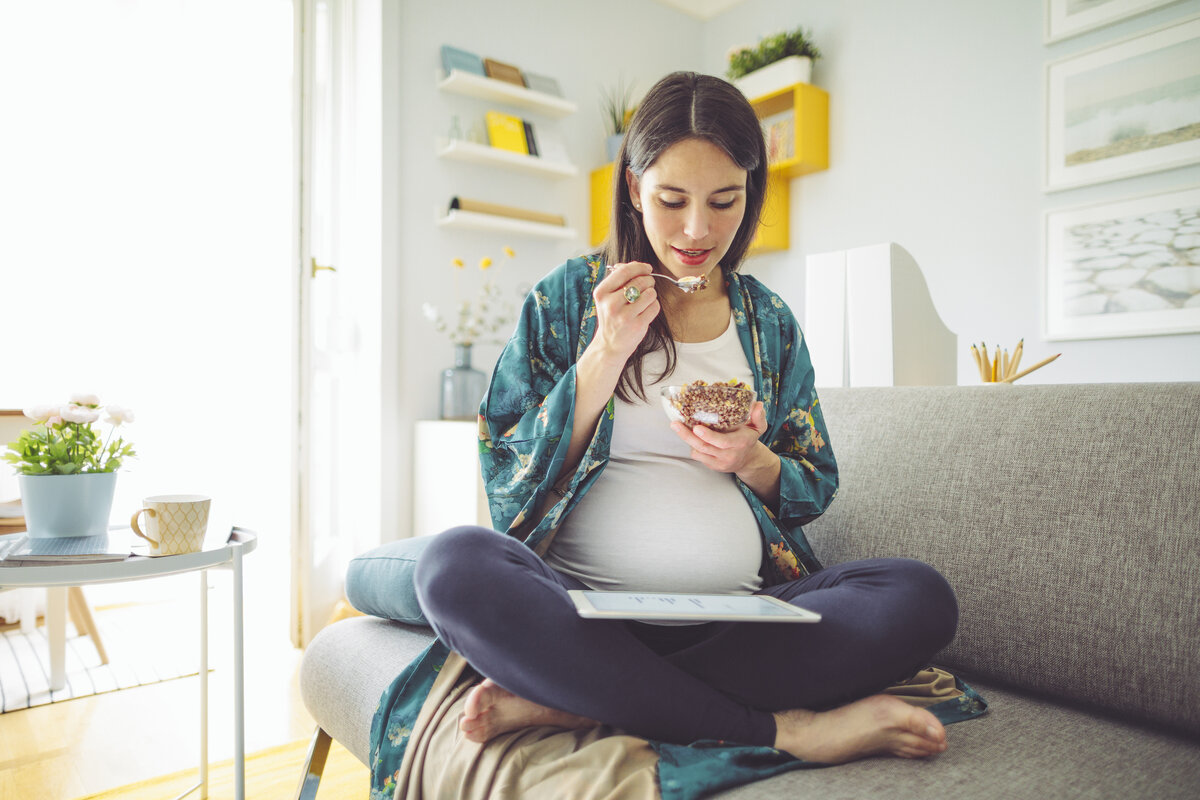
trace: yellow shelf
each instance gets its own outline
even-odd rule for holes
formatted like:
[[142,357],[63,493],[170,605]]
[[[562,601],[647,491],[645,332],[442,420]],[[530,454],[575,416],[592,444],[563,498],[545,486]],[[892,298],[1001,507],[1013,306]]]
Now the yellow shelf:
[[[790,179],[827,169],[829,165],[829,93],[809,84],[800,83],[749,101],[761,120],[791,112],[791,136],[784,148],[790,155],[770,165],[766,197],[759,228],[750,249],[750,254],[781,251],[789,249]],[[591,219],[590,244],[595,247],[608,236],[612,198],[612,183],[614,164],[610,163],[590,172]]]
[[789,156],[771,164],[770,170],[791,179],[827,169],[829,165],[829,98],[828,93],[810,84],[797,84],[749,101],[761,121],[790,112],[792,120],[792,137],[786,148]]

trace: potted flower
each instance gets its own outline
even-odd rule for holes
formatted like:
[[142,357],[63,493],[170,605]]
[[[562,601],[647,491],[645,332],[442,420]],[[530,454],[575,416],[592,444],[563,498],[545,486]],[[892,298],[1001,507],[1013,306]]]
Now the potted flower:
[[729,53],[727,75],[747,97],[753,99],[797,83],[808,83],[811,79],[812,62],[821,57],[820,51],[803,28],[798,26],[794,31],[778,33],[762,38],[756,46],[742,46],[733,48]]
[[[433,324],[436,331],[448,334],[449,341],[455,346],[455,366],[442,371],[439,413],[442,419],[475,419],[486,388],[487,375],[471,366],[471,354],[473,345],[478,342],[501,343],[514,317],[511,305],[500,301],[501,292],[489,272],[493,267],[493,260],[489,257],[480,259],[478,267],[483,277],[474,301],[459,301],[453,323],[447,321],[437,307],[426,301],[422,307],[425,317]],[[462,259],[455,258],[452,262],[454,270],[455,295],[460,297],[460,276],[466,268]],[[515,257],[515,252],[508,246],[503,251],[508,260]]]
[[[67,405],[41,406],[25,410],[25,415],[34,422],[34,427],[21,433],[18,439],[10,443],[4,458],[16,468],[28,535],[32,538],[43,538],[106,534],[115,489],[116,473],[125,459],[135,456],[132,446],[116,435],[117,427],[134,420],[132,411],[115,405],[102,406],[95,395],[75,394]],[[110,428],[106,438],[94,425],[100,419],[102,409]]]
[[606,154],[609,162],[615,161],[626,129],[636,109],[636,105],[633,101],[633,86],[624,84],[623,80],[619,80],[615,88],[610,91],[603,91],[601,97],[601,107],[606,129],[610,132],[606,139]]

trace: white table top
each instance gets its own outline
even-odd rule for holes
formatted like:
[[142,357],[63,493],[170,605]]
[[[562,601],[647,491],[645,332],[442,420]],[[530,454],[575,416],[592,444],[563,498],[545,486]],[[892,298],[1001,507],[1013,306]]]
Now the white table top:
[[182,573],[218,567],[233,561],[235,550],[239,549],[243,555],[253,551],[257,544],[257,533],[234,526],[225,543],[194,553],[155,557],[134,555],[122,561],[90,562],[47,565],[29,565],[0,567],[0,588],[24,586],[77,586],[96,583],[110,583]]

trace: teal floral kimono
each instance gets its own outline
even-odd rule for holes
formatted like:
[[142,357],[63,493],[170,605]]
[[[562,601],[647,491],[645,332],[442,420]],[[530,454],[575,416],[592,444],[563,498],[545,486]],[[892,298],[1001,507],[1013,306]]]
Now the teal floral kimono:
[[[518,325],[499,359],[481,407],[479,441],[480,460],[494,527],[520,539],[541,556],[547,551],[558,526],[600,476],[608,460],[615,406],[611,397],[576,471],[556,481],[568,448],[575,398],[575,363],[595,335],[596,310],[591,291],[603,274],[604,262],[595,257],[568,260],[538,283],[527,298]],[[727,272],[726,281],[738,336],[754,375],[754,387],[765,408],[768,428],[761,438],[781,459],[779,509],[770,509],[743,483],[736,481],[756,517],[763,539],[763,576],[766,586],[792,580],[821,568],[801,528],[824,512],[837,494],[837,469],[814,384],[813,368],[800,330],[786,303],[751,276]],[[715,742],[698,742],[688,746],[650,742],[659,756],[659,782],[663,799],[685,800],[796,768],[814,766],[768,747],[733,746]],[[399,676],[382,698],[372,726],[372,800],[390,798],[407,741],[424,700],[449,650],[438,640]],[[929,708],[946,723],[982,713],[983,701],[962,683],[963,697]]]

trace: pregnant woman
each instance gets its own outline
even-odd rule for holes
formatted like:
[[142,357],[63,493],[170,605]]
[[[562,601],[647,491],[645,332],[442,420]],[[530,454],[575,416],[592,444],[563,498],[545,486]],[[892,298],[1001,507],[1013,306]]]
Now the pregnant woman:
[[[806,344],[790,309],[760,282],[738,271],[757,228],[768,176],[764,140],[754,110],[735,87],[715,77],[675,72],[650,89],[627,130],[615,170],[611,233],[602,254],[568,261],[548,274],[528,296],[517,328],[498,361],[481,412],[482,469],[496,531],[464,526],[438,535],[417,563],[416,588],[423,610],[439,637],[485,678],[469,694],[460,729],[475,742],[529,725],[590,726],[603,723],[641,737],[683,744],[705,739],[777,747],[805,760],[833,763],[879,754],[921,758],[946,749],[945,728],[931,713],[879,692],[910,677],[953,639],[957,621],[955,594],[941,575],[922,562],[880,558],[821,568],[800,527],[822,514],[836,495],[837,471],[816,392]],[[568,589],[767,594],[821,613],[822,622],[806,625],[729,622],[676,625],[580,618],[567,595]],[[658,397],[662,385],[742,380],[759,394],[747,423],[727,433],[667,420]]]

